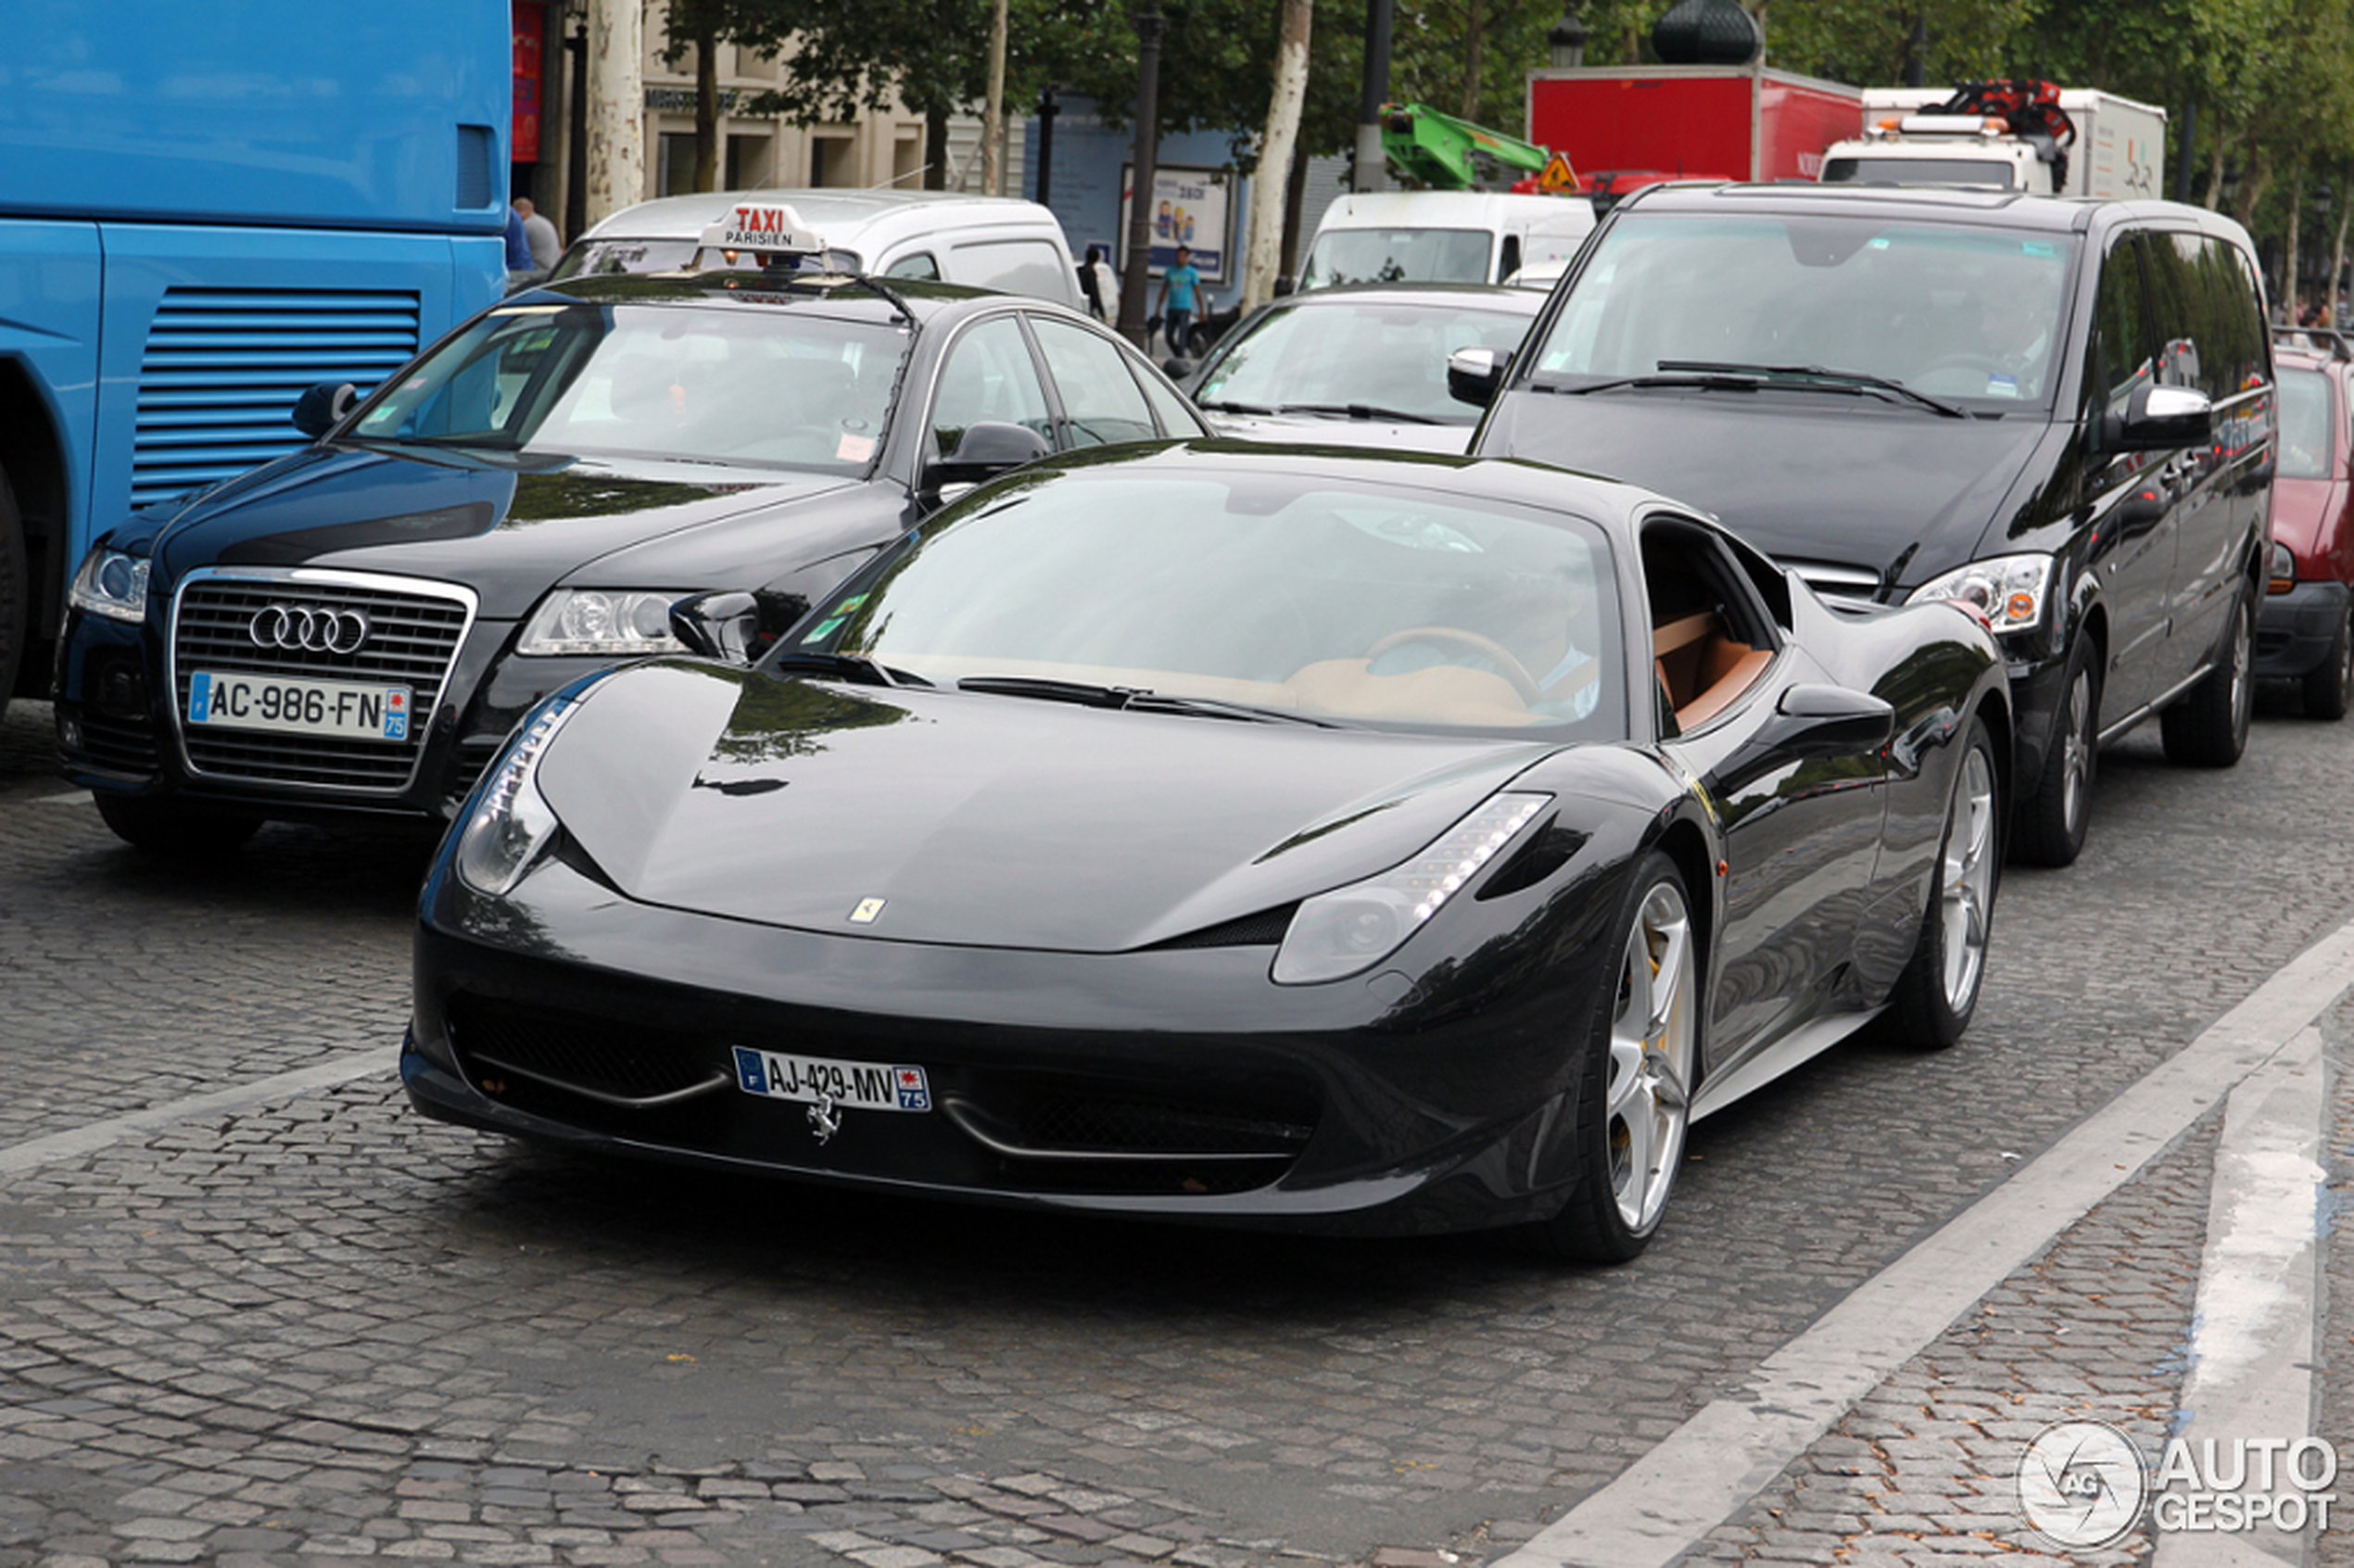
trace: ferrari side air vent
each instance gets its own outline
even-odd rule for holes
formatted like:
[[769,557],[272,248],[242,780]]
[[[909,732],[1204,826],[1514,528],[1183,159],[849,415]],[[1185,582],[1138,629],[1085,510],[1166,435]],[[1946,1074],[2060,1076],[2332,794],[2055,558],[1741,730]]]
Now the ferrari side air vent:
[[1198,929],[1154,944],[1147,951],[1158,951],[1210,947],[1276,946],[1282,942],[1298,904],[1293,903]]
[[1484,901],[1521,891],[1549,878],[1582,848],[1590,835],[1550,822],[1530,837],[1523,848],[1504,862],[1478,889],[1474,899]]

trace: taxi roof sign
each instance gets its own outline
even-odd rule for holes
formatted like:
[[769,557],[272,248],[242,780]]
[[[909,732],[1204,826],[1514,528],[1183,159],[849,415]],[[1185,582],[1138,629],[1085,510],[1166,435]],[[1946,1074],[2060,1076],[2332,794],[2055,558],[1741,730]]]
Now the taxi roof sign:
[[804,225],[794,208],[784,204],[744,203],[734,206],[722,218],[706,227],[698,245],[703,249],[749,250],[778,254],[811,255],[823,253],[824,243]]

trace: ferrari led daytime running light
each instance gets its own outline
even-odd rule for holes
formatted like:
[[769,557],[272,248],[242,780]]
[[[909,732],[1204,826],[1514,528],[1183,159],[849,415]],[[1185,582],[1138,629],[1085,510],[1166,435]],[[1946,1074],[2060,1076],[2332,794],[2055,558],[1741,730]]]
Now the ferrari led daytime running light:
[[1908,604],[1948,599],[1961,602],[1997,634],[2033,630],[2044,622],[2055,576],[2056,557],[2039,553],[1993,558],[1970,563],[1932,579],[1909,595]]
[[1360,973],[1395,951],[1500,852],[1552,797],[1536,793],[1506,793],[1488,800],[1411,859],[1381,875],[1305,900],[1296,913],[1274,961],[1272,978],[1283,984],[1318,983]]
[[542,705],[510,743],[482,790],[478,804],[464,831],[455,859],[456,871],[466,884],[492,896],[503,896],[513,889],[551,837],[559,823],[536,784],[536,769],[551,739],[575,704],[568,699],[555,698]]

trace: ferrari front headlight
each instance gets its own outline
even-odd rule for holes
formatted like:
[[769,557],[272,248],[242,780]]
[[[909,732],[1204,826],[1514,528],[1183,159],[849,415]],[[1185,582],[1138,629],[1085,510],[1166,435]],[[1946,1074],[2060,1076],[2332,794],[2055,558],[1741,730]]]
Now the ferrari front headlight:
[[544,702],[531,714],[511,740],[485,781],[457,848],[454,866],[462,881],[485,894],[501,898],[511,891],[554,836],[559,821],[536,784],[537,768],[555,733],[576,704],[573,700],[557,696]]
[[74,607],[107,618],[133,623],[142,622],[151,567],[151,561],[101,544],[91,549],[79,568],[70,589],[70,601]]
[[1933,578],[1908,595],[1907,604],[1951,599],[1968,606],[1995,633],[2025,632],[2042,626],[2052,596],[2057,557],[2035,553],[1992,558],[1976,562]]
[[1320,983],[1358,974],[1390,955],[1504,847],[1552,797],[1542,793],[1506,793],[1492,797],[1410,860],[1377,876],[1304,900],[1295,914],[1274,960],[1272,977],[1278,984]]
[[668,619],[670,605],[697,590],[661,590],[557,588],[546,596],[525,625],[516,651],[525,656],[586,655],[617,659],[683,651],[683,646],[670,632]]

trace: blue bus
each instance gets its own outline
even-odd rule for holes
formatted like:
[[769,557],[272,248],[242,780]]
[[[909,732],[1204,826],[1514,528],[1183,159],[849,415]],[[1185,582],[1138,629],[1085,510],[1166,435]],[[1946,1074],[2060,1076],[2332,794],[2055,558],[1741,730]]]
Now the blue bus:
[[303,389],[331,380],[370,387],[502,291],[512,97],[509,0],[407,0],[375,6],[323,0],[219,0],[203,6],[114,6],[85,0],[0,1],[0,697],[46,694],[55,634],[70,578],[93,538],[139,507],[237,474],[301,444],[290,412]]

